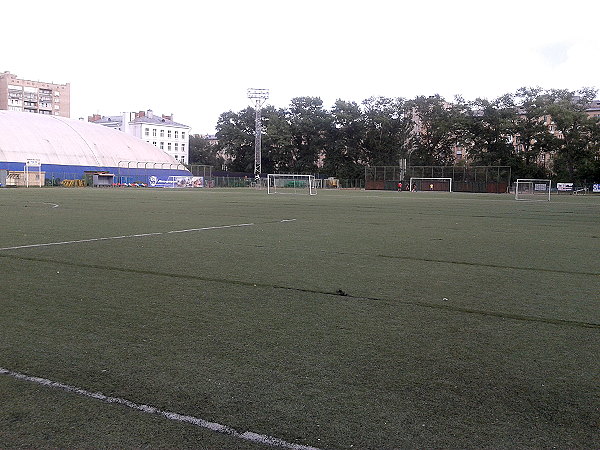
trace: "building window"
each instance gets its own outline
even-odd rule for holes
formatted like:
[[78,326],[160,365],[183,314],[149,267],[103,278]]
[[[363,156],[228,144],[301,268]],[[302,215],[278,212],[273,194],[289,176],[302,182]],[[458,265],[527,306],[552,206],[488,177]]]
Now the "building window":
[[157,145],[157,142],[155,141],[154,140],[153,144],[156,148]]
[[167,137],[170,138],[171,138],[171,130],[168,130],[167,133]]
[[155,129],[153,129],[153,134],[152,132],[153,137],[156,137],[157,135],[157,130]]
[[171,151],[171,144],[169,141],[167,144],[167,150],[170,151]]
[[185,152],[185,144],[181,144],[181,151],[184,152]]
[[160,149],[163,150],[164,150],[164,142],[160,142]]
[[185,139],[185,132],[182,132],[182,136],[181,134],[182,139]]
[[160,137],[164,137],[164,131],[162,128],[160,131]]
[[145,128],[145,136],[149,136],[149,128]]
[[178,139],[179,132],[177,131],[178,130],[174,131],[174,138],[177,139]]
[[175,143],[174,145],[174,149],[177,153],[178,149],[178,143]]

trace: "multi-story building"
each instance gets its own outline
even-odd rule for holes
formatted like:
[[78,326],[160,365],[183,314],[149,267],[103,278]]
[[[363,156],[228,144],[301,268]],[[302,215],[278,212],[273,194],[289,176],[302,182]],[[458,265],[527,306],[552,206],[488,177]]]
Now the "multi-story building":
[[16,75],[6,71],[0,74],[0,110],[7,110],[27,112],[66,117],[70,117],[70,83],[60,84],[19,79]]
[[120,116],[102,116],[97,114],[88,117],[88,121],[101,125],[119,130],[135,136],[151,144],[167,153],[183,164],[188,164],[189,160],[189,149],[188,147],[190,127],[173,121],[173,115],[164,115],[158,116],[154,114],[152,110],[147,110],[134,113],[125,113]]
[[589,117],[592,117],[600,119],[600,100],[596,99],[598,100],[594,100],[587,106],[586,111]]

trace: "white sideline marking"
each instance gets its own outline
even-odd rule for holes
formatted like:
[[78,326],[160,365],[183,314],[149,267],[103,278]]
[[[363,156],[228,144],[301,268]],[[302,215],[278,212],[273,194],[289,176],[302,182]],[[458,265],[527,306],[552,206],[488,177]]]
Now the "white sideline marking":
[[7,375],[17,379],[34,383],[44,386],[57,389],[87,397],[93,398],[110,404],[111,403],[119,404],[130,408],[136,410],[150,414],[160,415],[170,420],[187,423],[216,432],[225,434],[230,436],[249,441],[277,447],[281,447],[296,450],[320,450],[314,447],[291,443],[275,437],[260,434],[248,431],[244,432],[239,432],[228,426],[195,417],[162,410],[152,406],[137,403],[124,399],[116,397],[110,397],[98,392],[93,392],[65,384],[38,377],[33,377],[6,369],[0,367],[0,374]]
[[30,202],[32,203],[43,204],[47,205],[51,205],[53,209],[54,208],[58,208],[59,206],[59,204],[57,204],[49,202]]
[[25,245],[0,248],[0,251],[5,250],[13,250],[27,248],[32,248],[57,245],[63,245],[79,243],[93,242],[107,240],[124,239],[129,238],[140,237],[155,236],[167,234],[209,230],[239,227],[253,226],[255,223],[243,223],[245,224],[240,224],[208,227],[164,232],[149,233],[117,236],[96,238],[66,241],[46,243]]

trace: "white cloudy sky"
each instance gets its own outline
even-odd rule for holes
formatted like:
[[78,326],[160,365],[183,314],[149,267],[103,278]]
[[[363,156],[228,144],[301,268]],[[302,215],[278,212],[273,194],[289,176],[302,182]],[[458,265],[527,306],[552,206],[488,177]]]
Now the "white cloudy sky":
[[175,120],[191,126],[193,133],[213,133],[219,114],[229,110],[238,111],[251,104],[246,97],[247,88],[270,88],[270,105],[288,107],[290,99],[300,96],[319,96],[329,109],[338,98],[359,102],[371,96],[406,97],[439,94],[450,100],[457,94],[469,99],[480,97],[493,98],[525,86],[574,89],[588,86],[600,88],[600,1],[596,0],[422,0],[418,1],[390,0],[201,0],[106,0],[95,2],[76,0],[23,0],[3,5],[2,34],[0,38],[0,71],[9,71],[21,78],[71,84],[71,118],[86,117],[92,114],[116,115],[124,111],[153,109],[156,113],[175,114]]

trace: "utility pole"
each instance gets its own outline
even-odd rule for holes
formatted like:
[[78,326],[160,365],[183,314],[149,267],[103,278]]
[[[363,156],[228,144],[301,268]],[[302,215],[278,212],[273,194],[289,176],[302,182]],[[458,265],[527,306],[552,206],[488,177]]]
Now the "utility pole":
[[261,107],[269,96],[269,89],[261,89],[249,88],[247,91],[247,97],[255,100],[255,113],[256,111],[255,120],[255,165],[254,169],[255,181],[259,187],[261,168],[261,161],[262,157],[261,152],[261,133],[262,129],[261,122]]

